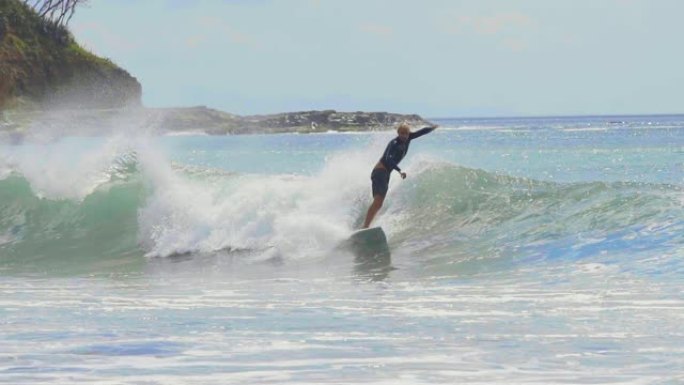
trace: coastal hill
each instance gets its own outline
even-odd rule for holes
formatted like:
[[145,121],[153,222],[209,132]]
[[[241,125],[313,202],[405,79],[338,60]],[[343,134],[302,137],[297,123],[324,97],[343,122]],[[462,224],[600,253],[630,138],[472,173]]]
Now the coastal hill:
[[344,132],[357,131],[381,131],[395,128],[398,123],[405,122],[415,127],[431,123],[414,114],[407,115],[383,112],[339,112],[332,110],[292,112],[264,115],[241,116],[201,106],[184,108],[145,108],[141,107],[120,109],[53,109],[41,112],[29,112],[30,118],[21,118],[23,114],[17,113],[6,114],[18,120],[23,120],[28,123],[24,126],[16,124],[10,125],[0,123],[0,138],[10,136],[16,141],[31,135],[58,137],[70,135],[105,135],[123,131],[151,135],[177,133],[219,135],[297,133],[322,133],[332,131]]
[[0,0],[0,139],[8,136],[17,140],[38,131],[49,132],[53,137],[73,134],[98,135],[119,131],[122,126],[139,128],[150,133],[194,132],[214,135],[293,132],[308,133],[333,131],[361,131],[390,129],[400,122],[416,125],[429,124],[418,115],[406,115],[383,112],[340,112],[333,110],[292,112],[264,115],[240,116],[201,106],[184,108],[144,108],[141,102],[142,86],[133,76],[107,59],[96,56],[79,46],[68,29],[41,16],[21,0]]
[[142,87],[134,77],[107,59],[101,58],[87,51],[78,45],[67,28],[40,17],[34,10],[19,0],[0,0],[0,109],[7,108],[39,109],[46,108],[119,108],[130,105],[140,105],[141,101]]
[[209,134],[219,134],[281,133],[288,132],[311,133],[333,131],[347,132],[354,131],[387,130],[402,122],[406,122],[412,125],[426,125],[430,123],[416,114],[400,114],[384,112],[340,112],[333,110],[292,112],[263,115],[240,116],[208,108],[204,106],[197,107],[166,109],[148,109],[150,115],[159,117],[157,125],[161,131],[171,132],[184,131],[199,131]]

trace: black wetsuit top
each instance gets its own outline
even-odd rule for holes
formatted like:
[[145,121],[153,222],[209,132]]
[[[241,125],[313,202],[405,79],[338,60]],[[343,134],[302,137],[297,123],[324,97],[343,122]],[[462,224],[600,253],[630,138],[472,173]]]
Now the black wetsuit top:
[[430,127],[426,127],[414,132],[410,133],[408,140],[403,141],[398,137],[389,142],[380,160],[380,161],[389,172],[393,170],[401,171],[397,164],[404,158],[408,150],[409,146],[411,140],[431,132],[436,128]]

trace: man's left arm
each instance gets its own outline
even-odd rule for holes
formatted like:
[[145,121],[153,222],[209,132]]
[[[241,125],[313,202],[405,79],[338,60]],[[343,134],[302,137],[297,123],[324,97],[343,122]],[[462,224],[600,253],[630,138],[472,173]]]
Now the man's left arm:
[[436,129],[439,125],[430,125],[432,126],[425,127],[415,132],[413,132],[409,135],[409,139],[414,139],[429,133]]

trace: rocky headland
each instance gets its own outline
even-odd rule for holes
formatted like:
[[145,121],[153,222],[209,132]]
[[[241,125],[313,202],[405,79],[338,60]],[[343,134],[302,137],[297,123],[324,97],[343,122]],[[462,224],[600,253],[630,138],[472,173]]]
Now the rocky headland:
[[385,112],[341,112],[333,110],[291,112],[263,115],[241,116],[202,106],[182,108],[144,108],[141,102],[142,86],[134,77],[111,61],[97,56],[80,47],[66,27],[53,23],[38,15],[31,7],[21,0],[0,0],[0,136],[21,137],[37,130],[50,132],[52,137],[73,134],[107,134],[121,130],[122,125],[154,133],[194,132],[216,135],[284,133],[288,132],[311,133],[334,131],[365,131],[389,129],[404,121],[413,125],[430,124],[415,113],[408,115]]
[[157,116],[159,120],[157,124],[161,131],[172,132],[187,132],[198,131],[210,134],[224,135],[229,134],[260,134],[293,132],[304,133],[318,133],[332,131],[344,132],[355,131],[376,131],[390,129],[401,122],[406,122],[412,125],[425,125],[430,123],[418,115],[412,114],[400,114],[385,112],[341,112],[333,110],[291,112],[273,114],[244,116],[227,113],[202,106],[188,108],[148,109],[150,116]]

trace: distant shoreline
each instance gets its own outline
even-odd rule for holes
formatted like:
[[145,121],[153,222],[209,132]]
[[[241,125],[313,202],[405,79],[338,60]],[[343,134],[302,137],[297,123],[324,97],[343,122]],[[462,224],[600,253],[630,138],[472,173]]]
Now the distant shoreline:
[[501,116],[487,117],[479,116],[457,117],[428,117],[427,120],[516,120],[520,119],[531,120],[560,119],[581,118],[591,119],[594,118],[599,119],[603,118],[624,117],[630,118],[647,117],[666,117],[670,116],[675,117],[684,117],[684,113],[657,113],[653,114],[608,114],[604,115],[602,114],[580,115],[541,115],[523,116],[525,115],[517,116]]
[[98,135],[125,132],[130,129],[141,130],[151,133],[166,134],[194,132],[210,135],[234,135],[295,133],[360,132],[383,131],[393,129],[400,123],[407,123],[414,126],[423,126],[433,124],[416,114],[400,114],[388,112],[368,112],[364,111],[346,112],[331,110],[317,110],[290,112],[275,114],[241,116],[202,106],[178,108],[147,108],[141,107],[117,109],[63,109],[43,111],[38,110],[20,111],[9,111],[0,116],[0,133],[17,136],[45,130],[50,133],[61,136],[70,135]]
[[425,119],[415,114],[400,114],[384,112],[341,112],[333,110],[316,110],[245,116],[228,113],[202,106],[196,107],[162,108],[82,109],[43,111],[0,111],[0,140],[9,138],[10,142],[19,142],[35,134],[47,134],[52,137],[75,135],[96,136],[128,131],[128,127],[137,127],[149,133],[164,135],[206,135],[213,136],[236,135],[248,135],[338,133],[355,133],[388,131],[394,129],[399,122],[406,122],[415,127],[425,126],[436,122],[446,127],[450,122],[467,126],[471,123],[495,124],[499,122],[573,120],[585,121],[590,125],[594,124],[621,125],[637,120],[672,118],[684,118],[684,114],[571,115],[561,116],[462,117],[434,117]]

